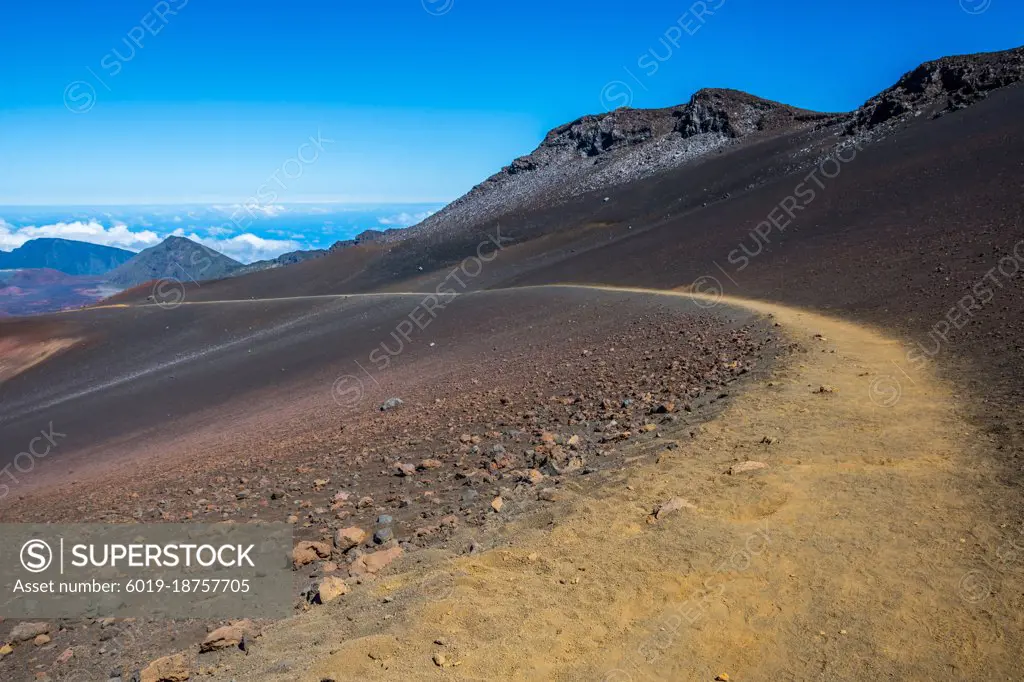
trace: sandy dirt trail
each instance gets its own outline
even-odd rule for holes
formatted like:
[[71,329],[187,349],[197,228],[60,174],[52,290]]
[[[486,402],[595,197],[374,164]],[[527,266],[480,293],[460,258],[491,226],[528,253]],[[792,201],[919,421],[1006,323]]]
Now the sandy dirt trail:
[[[607,475],[541,515],[526,516],[505,528],[497,548],[412,566],[412,557],[369,589],[270,628],[245,660],[219,672],[225,679],[380,680],[712,680],[724,672],[732,680],[1023,679],[1020,562],[991,563],[999,539],[1017,533],[993,517],[993,503],[977,493],[971,428],[957,413],[953,389],[922,371],[907,379],[894,364],[906,365],[902,345],[871,329],[816,314],[765,303],[729,299],[726,303],[771,316],[796,347],[767,379],[735,398],[720,416],[694,433],[662,431],[664,448],[641,450],[633,469]],[[676,496],[696,505],[652,520],[651,511]],[[729,476],[728,468],[745,460],[765,462],[768,469]]]

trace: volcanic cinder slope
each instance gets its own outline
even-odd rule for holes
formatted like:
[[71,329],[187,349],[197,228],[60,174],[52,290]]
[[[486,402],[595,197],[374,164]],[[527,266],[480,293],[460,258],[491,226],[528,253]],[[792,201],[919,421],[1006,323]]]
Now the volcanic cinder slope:
[[[1022,566],[1004,549],[1019,546],[1024,247],[1019,194],[1024,180],[1024,51],[928,62],[850,114],[818,114],[726,90],[703,90],[679,108],[588,116],[551,132],[542,145],[416,228],[295,265],[187,287],[184,304],[171,310],[145,304],[146,290],[128,291],[97,310],[0,325],[1,342],[38,337],[39,326],[76,344],[0,383],[3,442],[23,442],[51,419],[68,438],[7,500],[4,518],[72,517],[96,520],[274,518],[295,512],[305,538],[385,512],[400,518],[399,539],[412,550],[393,577],[369,581],[348,600],[271,628],[247,658],[205,659],[215,679],[416,679],[425,677],[547,679],[710,679],[722,671],[743,679],[1020,678]],[[742,563],[721,563],[768,523],[770,540]],[[732,478],[723,471],[745,459],[768,460],[767,474]],[[694,514],[647,518],[675,495],[694,502]],[[499,494],[522,514],[508,527],[488,505]],[[335,484],[373,505],[331,508]],[[127,665],[175,648],[156,643],[123,654]],[[529,477],[534,466],[558,492],[540,499]],[[696,598],[702,615],[684,625],[673,615]],[[433,455],[442,463],[412,475],[392,475]],[[567,440],[576,428],[588,439],[578,462]],[[408,403],[393,414],[376,410],[391,395]],[[299,577],[318,580],[326,569],[318,565]],[[17,651],[10,666],[30,670]]]

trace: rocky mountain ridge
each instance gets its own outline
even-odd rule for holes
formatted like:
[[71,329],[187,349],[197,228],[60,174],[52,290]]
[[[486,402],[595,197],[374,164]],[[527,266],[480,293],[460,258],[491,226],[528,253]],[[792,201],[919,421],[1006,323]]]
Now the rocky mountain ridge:
[[[948,57],[924,63],[903,76],[895,85],[872,98],[855,111],[844,113],[822,113],[801,109],[733,89],[703,89],[694,94],[686,104],[660,109],[621,108],[607,113],[585,116],[550,131],[534,151],[516,160],[419,224],[387,238],[392,242],[420,235],[445,236],[537,203],[558,203],[586,192],[605,189],[642,179],[699,159],[733,145],[799,132],[835,127],[836,135],[878,137],[925,113],[935,116],[974,104],[995,89],[1019,83],[1024,77],[1024,47],[1007,51]],[[820,153],[803,148],[793,156],[794,168],[820,162]]]

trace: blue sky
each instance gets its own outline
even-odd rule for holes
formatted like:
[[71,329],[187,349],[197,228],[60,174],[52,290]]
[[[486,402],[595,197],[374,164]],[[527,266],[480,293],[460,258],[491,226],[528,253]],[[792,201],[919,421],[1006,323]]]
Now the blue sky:
[[[332,202],[440,204],[455,198],[517,156],[531,151],[550,128],[579,116],[624,104],[645,108],[681,103],[702,86],[732,87],[814,110],[851,110],[921,61],[949,54],[1004,49],[1024,44],[1024,4],[1018,0],[793,1],[779,4],[753,0],[612,2],[608,0],[518,0],[512,4],[479,0],[390,0],[374,2],[231,0],[7,0],[0,33],[0,205],[219,204],[245,201],[274,179],[273,203]],[[307,145],[311,137],[322,141],[316,152]]]

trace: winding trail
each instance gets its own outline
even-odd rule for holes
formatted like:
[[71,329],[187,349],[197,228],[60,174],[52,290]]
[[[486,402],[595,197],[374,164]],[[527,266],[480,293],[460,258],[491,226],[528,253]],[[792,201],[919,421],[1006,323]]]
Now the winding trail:
[[[464,556],[410,558],[368,589],[269,628],[249,656],[223,673],[223,680],[608,680],[712,680],[723,672],[733,680],[1024,679],[1020,563],[994,567],[984,564],[1001,532],[986,500],[964,483],[976,465],[970,450],[973,428],[958,415],[952,387],[925,373],[893,380],[904,347],[875,330],[825,316],[764,302],[726,299],[719,302],[773,317],[795,348],[768,380],[752,386],[694,435],[662,431],[665,448],[636,447],[636,466],[569,493],[567,501],[524,516],[501,531],[508,546]],[[697,505],[653,521],[650,511],[675,496]],[[729,466],[748,459],[768,463],[767,470],[728,476]],[[608,290],[711,299],[681,292],[591,286]],[[302,662],[294,669],[279,668],[283,659]],[[443,668],[431,660],[437,651],[446,656]],[[395,601],[382,612],[384,596]]]

